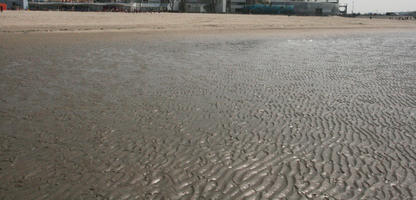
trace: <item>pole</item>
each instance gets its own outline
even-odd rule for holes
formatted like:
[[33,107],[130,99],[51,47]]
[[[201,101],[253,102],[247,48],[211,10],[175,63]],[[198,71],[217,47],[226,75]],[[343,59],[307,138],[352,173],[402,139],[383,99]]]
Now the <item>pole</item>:
[[354,0],[352,2],[352,14],[354,14],[355,2]]

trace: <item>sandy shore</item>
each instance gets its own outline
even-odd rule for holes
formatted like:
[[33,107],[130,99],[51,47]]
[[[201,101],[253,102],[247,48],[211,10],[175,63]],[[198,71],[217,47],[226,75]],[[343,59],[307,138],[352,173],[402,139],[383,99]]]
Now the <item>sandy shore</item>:
[[[416,199],[416,83],[415,22],[405,21],[354,19],[335,17],[304,17],[192,14],[153,14],[49,12],[5,12],[0,15],[0,200],[29,199],[202,199],[343,199]],[[333,32],[344,33],[341,37]]]
[[416,90],[415,86],[416,68],[414,45],[416,40],[413,32],[347,34],[341,37],[289,37],[275,36],[265,37],[261,34],[248,34],[244,39],[228,34],[189,35],[178,39],[152,37],[148,38],[137,32],[105,33],[61,33],[3,34],[0,38],[0,199],[203,199],[406,199],[416,199],[416,159]]
[[366,19],[335,17],[312,17],[290,16],[262,15],[217,14],[164,13],[124,13],[92,12],[26,11],[7,11],[0,14],[0,32],[46,32],[69,31],[151,31],[165,32],[167,31],[192,32],[223,31],[229,31],[234,32],[248,30],[285,30],[296,29],[300,30],[309,29],[379,29],[416,28],[416,21],[403,21],[383,19],[372,20]]

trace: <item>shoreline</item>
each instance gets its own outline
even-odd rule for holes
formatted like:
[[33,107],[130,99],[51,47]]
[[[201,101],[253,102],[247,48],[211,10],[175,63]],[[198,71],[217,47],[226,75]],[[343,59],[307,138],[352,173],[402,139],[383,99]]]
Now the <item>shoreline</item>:
[[414,32],[416,29],[409,28],[405,29],[398,28],[394,29],[380,28],[376,29],[305,29],[301,31],[297,29],[267,30],[249,30],[234,32],[236,31],[224,30],[220,31],[216,30],[211,30],[203,32],[187,31],[134,31],[79,31],[43,32],[17,33],[4,33],[0,32],[0,38],[4,39],[0,46],[6,49],[10,48],[11,46],[18,47],[37,46],[46,44],[61,45],[81,45],[87,42],[91,42],[101,44],[109,42],[114,43],[121,43],[126,44],[135,41],[162,41],[167,42],[192,40],[205,41],[216,40],[223,41],[230,40],[240,41],[256,39],[261,40],[265,38],[272,40],[278,38],[291,40],[302,39],[342,38],[346,37],[372,35],[395,34],[410,32]]

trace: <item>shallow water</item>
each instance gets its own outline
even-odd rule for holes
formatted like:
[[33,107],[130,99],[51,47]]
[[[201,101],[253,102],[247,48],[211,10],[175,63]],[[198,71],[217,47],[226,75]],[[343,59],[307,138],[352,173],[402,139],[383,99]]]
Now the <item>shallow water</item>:
[[0,199],[246,199],[416,199],[416,38],[414,33],[398,33],[358,34],[346,36],[283,37],[271,36],[221,37],[207,36],[172,39],[115,39],[108,36],[98,40],[82,39],[82,34],[60,41],[59,37],[40,36],[36,39],[26,38],[16,44],[12,41],[0,44],[0,86],[1,96],[0,129]]

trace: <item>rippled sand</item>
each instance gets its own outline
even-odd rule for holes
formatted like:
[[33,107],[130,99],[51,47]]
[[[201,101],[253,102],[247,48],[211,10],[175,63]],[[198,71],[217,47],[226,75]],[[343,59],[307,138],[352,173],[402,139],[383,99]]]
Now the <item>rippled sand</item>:
[[381,33],[360,33],[345,35],[250,34],[190,35],[171,37],[167,35],[152,36],[135,33],[70,33],[8,34],[0,35],[0,109],[0,199],[355,199],[414,199],[416,195],[416,36],[411,30]]

